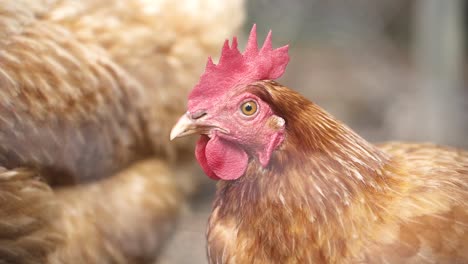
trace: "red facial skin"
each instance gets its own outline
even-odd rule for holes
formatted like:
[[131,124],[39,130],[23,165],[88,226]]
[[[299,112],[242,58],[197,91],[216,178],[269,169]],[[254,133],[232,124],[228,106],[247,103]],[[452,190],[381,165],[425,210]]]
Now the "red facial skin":
[[[275,116],[268,104],[261,100],[253,93],[249,92],[252,86],[248,84],[263,80],[273,80],[279,78],[284,72],[289,60],[288,45],[273,50],[271,32],[270,30],[261,48],[257,44],[256,26],[253,25],[244,53],[240,52],[237,47],[237,39],[233,38],[232,45],[226,40],[222,49],[219,62],[216,66],[211,59],[208,60],[205,71],[189,95],[188,106],[188,117],[194,124],[203,125],[198,131],[209,136],[202,136],[198,142],[196,150],[196,157],[208,176],[215,179],[233,180],[240,177],[244,174],[250,159],[257,159],[263,167],[267,167],[272,153],[282,142],[284,138],[284,128],[285,122],[281,117]],[[250,116],[244,115],[240,109],[242,104],[250,100],[257,102],[257,112]]]
[[[211,129],[206,135],[202,135],[197,143],[196,152],[197,159],[203,169],[208,176],[214,179],[233,180],[237,179],[244,174],[250,159],[257,159],[263,167],[267,167],[272,153],[282,142],[284,138],[284,120],[274,114],[269,105],[243,87],[232,92],[222,97],[215,103],[211,101],[205,105],[213,106],[209,109],[190,109],[188,114],[203,111],[207,114],[201,118],[205,124],[209,124],[215,128]],[[250,101],[257,103],[257,110],[254,114],[247,116],[242,112],[241,107],[244,103]],[[201,107],[204,104],[196,104]]]

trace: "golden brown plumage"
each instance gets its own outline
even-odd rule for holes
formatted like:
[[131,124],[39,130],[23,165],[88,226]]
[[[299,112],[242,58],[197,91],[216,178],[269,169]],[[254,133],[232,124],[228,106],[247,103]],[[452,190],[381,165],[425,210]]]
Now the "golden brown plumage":
[[58,216],[58,205],[51,189],[49,185],[42,181],[38,173],[27,169],[6,169],[0,166],[0,196],[1,200],[0,205],[0,263],[24,263],[28,264],[44,262],[49,252],[53,250],[56,244],[61,242],[62,236],[54,230],[52,220]]
[[195,182],[190,176],[192,170],[192,158],[182,153],[192,144],[189,140],[170,146],[166,140],[171,125],[183,109],[183,96],[198,77],[205,56],[218,45],[221,38],[237,28],[242,20],[242,0],[234,0],[213,6],[209,0],[179,2],[134,0],[104,1],[31,1],[27,0],[13,1],[0,0],[0,165],[3,169],[0,174],[0,263],[123,263],[140,263],[153,261],[171,230],[186,195],[194,190]]
[[391,143],[375,146],[367,142],[317,106],[295,92],[272,81],[260,81],[246,86],[245,91],[256,96],[271,107],[275,114],[287,122],[284,143],[272,153],[270,164],[263,168],[255,156],[251,156],[246,172],[239,179],[219,182],[215,203],[208,227],[208,254],[210,263],[468,263],[468,152],[452,148],[425,144]]

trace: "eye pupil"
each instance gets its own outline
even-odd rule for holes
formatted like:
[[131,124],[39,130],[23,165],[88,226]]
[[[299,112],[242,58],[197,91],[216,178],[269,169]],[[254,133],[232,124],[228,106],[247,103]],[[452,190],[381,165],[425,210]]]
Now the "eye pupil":
[[248,112],[252,111],[252,106],[249,104],[247,104],[245,108],[246,111]]

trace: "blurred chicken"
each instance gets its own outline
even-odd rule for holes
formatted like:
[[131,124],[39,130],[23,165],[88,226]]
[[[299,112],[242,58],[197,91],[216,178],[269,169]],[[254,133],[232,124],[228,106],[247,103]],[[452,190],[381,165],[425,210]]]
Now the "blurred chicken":
[[182,151],[193,144],[188,140],[174,146],[166,144],[170,126],[184,109],[184,98],[188,87],[195,83],[201,70],[202,60],[218,46],[220,40],[237,29],[243,19],[243,1],[187,0],[182,1],[156,0],[77,1],[67,0],[16,1],[0,0],[0,263],[148,263],[155,259],[164,241],[169,235],[186,196],[194,190],[197,181],[188,176],[193,172],[191,158]]
[[195,152],[198,162],[209,177],[220,180],[207,233],[209,263],[468,263],[468,152],[451,148],[426,144],[388,143],[376,146],[363,139],[342,123],[296,92],[273,81],[282,75],[289,60],[288,46],[272,49],[271,31],[261,49],[257,48],[256,30],[254,26],[244,53],[238,51],[236,38],[231,44],[225,42],[218,65],[209,60],[205,72],[189,96],[187,113],[181,117],[171,132],[171,139],[196,133],[201,134]]

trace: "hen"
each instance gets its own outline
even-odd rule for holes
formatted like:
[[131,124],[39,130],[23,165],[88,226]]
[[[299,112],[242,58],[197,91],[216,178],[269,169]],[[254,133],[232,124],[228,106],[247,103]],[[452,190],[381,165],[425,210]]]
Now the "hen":
[[171,132],[171,139],[196,133],[202,134],[196,145],[196,158],[207,175],[218,181],[216,197],[207,230],[209,263],[468,263],[468,152],[452,148],[426,144],[392,143],[372,145],[316,105],[292,90],[272,81],[282,75],[288,62],[287,46],[273,50],[269,33],[262,48],[258,51],[254,26],[243,54],[238,51],[236,38],[230,47],[226,40],[218,65],[209,60],[205,72],[189,96],[187,113],[181,117]]
[[201,70],[200,63],[218,44],[219,40],[237,28],[243,17],[241,0],[225,1],[221,4],[212,0],[187,1],[141,0],[122,0],[110,1],[0,0],[0,263],[142,263],[153,262],[171,231],[187,196],[196,186],[191,174],[193,157],[184,154],[193,142],[187,141],[171,146],[166,139],[182,108],[183,95],[188,92],[187,87],[194,83]]

